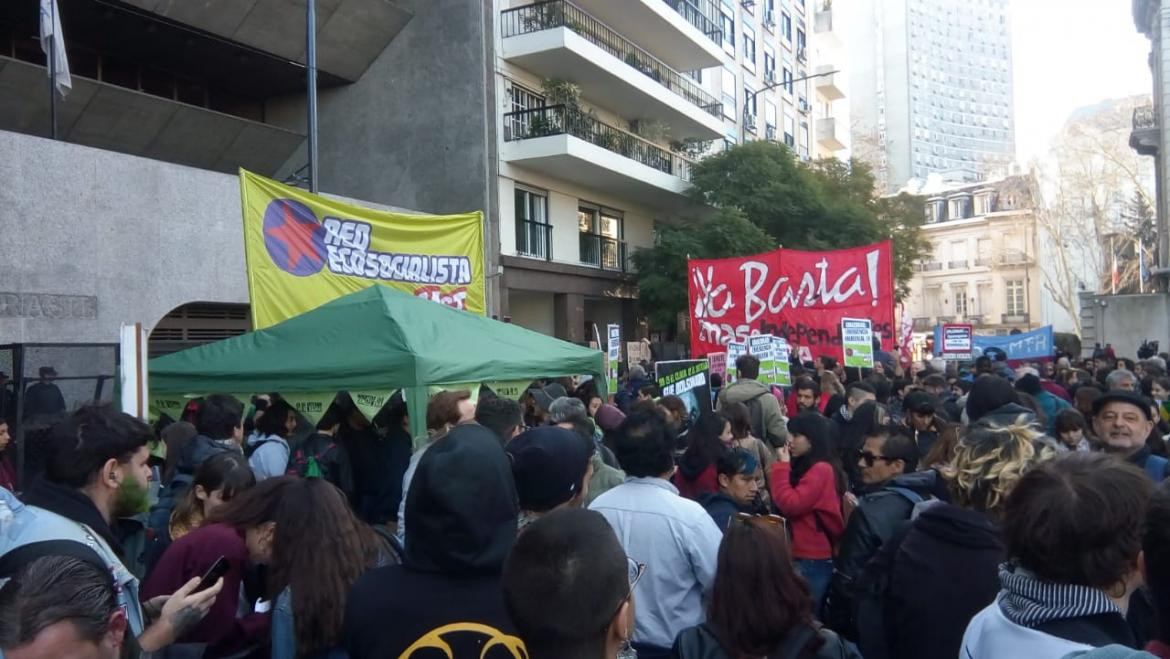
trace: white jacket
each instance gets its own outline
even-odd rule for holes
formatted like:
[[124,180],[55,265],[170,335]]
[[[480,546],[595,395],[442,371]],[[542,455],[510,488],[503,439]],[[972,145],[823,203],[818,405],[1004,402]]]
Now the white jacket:
[[1036,630],[1013,623],[1004,616],[997,602],[993,602],[977,614],[969,624],[964,635],[959,659],[1003,659],[1016,657],[1030,659],[1060,659],[1072,652],[1095,649],[1091,646],[1070,641]]

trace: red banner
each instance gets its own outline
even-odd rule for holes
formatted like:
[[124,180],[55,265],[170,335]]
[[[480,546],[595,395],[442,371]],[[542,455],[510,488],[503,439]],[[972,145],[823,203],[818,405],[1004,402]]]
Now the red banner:
[[824,354],[841,359],[841,318],[871,318],[875,335],[880,335],[883,349],[890,350],[895,343],[893,267],[889,240],[872,245],[836,251],[810,252],[782,249],[749,257],[705,260],[689,260],[688,265],[692,355],[698,356],[719,351],[731,340],[742,341],[749,335],[769,333],[786,338],[792,346],[807,346],[815,356]]

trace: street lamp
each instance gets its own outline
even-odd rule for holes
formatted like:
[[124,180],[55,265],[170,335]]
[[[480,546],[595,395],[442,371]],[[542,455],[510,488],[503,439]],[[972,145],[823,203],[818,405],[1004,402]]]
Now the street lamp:
[[840,72],[838,69],[830,71],[808,75],[786,81],[782,80],[765,86],[758,90],[752,92],[750,102],[754,102],[759,93],[780,87],[805,81],[810,79],[832,75]]

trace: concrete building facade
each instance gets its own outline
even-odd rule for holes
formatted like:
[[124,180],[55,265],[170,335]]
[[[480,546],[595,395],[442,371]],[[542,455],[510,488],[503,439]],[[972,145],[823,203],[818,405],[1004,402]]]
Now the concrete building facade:
[[1028,177],[1015,176],[971,185],[954,185],[924,191],[926,222],[921,231],[931,245],[930,256],[914,265],[915,272],[905,304],[914,321],[914,330],[921,333],[930,332],[939,323],[968,323],[980,334],[1007,334],[1016,329],[1024,331],[1048,324],[1042,312],[1042,274],[1038,268],[1037,230],[1035,214],[1029,207],[1032,199]]
[[855,0],[845,14],[848,20],[852,131],[855,154],[871,162],[887,193],[898,189],[912,178],[925,179],[928,174],[946,172],[971,182],[1005,172],[1008,163],[1015,158],[1009,0]]
[[1151,46],[1148,60],[1152,81],[1152,105],[1136,108],[1133,113],[1130,145],[1140,154],[1153,157],[1158,237],[1157,262],[1153,272],[1164,280],[1170,263],[1170,199],[1165,186],[1170,179],[1170,162],[1167,158],[1167,150],[1170,146],[1170,135],[1166,129],[1170,124],[1170,38],[1170,5],[1159,0],[1132,0],[1132,13],[1137,30],[1150,40]]

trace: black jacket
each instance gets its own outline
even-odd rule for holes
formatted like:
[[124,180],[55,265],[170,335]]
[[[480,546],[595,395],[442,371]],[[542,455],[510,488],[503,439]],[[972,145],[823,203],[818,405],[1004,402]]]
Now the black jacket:
[[890,541],[867,568],[863,588],[867,589],[858,608],[859,645],[866,659],[932,659],[958,656],[964,632],[972,617],[994,600],[999,589],[998,566],[1005,559],[997,525],[985,514],[938,502],[923,510],[906,531]]
[[[821,659],[861,659],[857,653],[847,648],[833,631],[823,628],[811,630],[806,634],[808,641],[803,647],[811,646],[813,634],[819,635],[823,642],[819,649],[811,655],[800,652],[801,648],[795,647],[801,642],[792,634],[778,644],[777,649],[769,658],[786,659],[793,657]],[[676,639],[672,651],[672,658],[677,659],[733,659],[722,647],[708,623],[684,629]]]
[[[499,581],[504,560],[515,541],[519,510],[509,462],[495,434],[479,425],[460,426],[432,444],[417,465],[408,496],[405,515],[410,531],[404,564],[373,569],[359,578],[348,595],[344,620],[345,647],[352,659],[379,659],[402,656],[406,650],[422,645],[438,649],[444,641],[451,645],[453,659],[479,657],[484,644],[501,640],[482,659],[515,659],[508,646],[519,643],[504,604]],[[403,656],[432,656],[414,651]],[[433,656],[443,656],[437,649]]]
[[855,641],[857,637],[856,622],[856,583],[868,563],[909,519],[916,503],[931,498],[938,479],[937,471],[928,470],[898,476],[885,486],[863,496],[852,513],[838,546],[838,551],[834,561],[834,572],[826,603],[825,622],[844,637]]
[[290,455],[289,469],[300,469],[302,460],[307,462],[310,457],[316,460],[322,472],[323,478],[340,489],[352,503],[355,499],[356,492],[352,466],[348,451],[336,437],[320,433],[313,433]]

